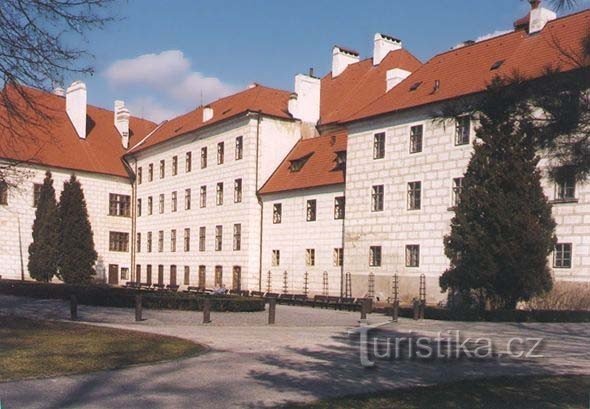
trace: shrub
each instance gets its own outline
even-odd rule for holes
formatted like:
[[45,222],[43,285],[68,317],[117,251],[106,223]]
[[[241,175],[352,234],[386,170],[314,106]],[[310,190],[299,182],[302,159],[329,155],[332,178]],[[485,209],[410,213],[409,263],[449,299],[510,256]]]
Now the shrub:
[[552,291],[542,296],[534,298],[524,305],[524,308],[528,310],[567,310],[590,311],[590,284],[586,283],[564,282],[557,282]]
[[141,292],[131,289],[110,287],[105,285],[87,285],[87,286],[12,280],[0,280],[0,293],[10,295],[49,299],[68,299],[73,295],[77,296],[78,303],[86,305],[129,308],[135,307],[135,295],[142,293],[142,304],[144,308],[155,309],[167,309],[199,311],[203,309],[203,303],[205,298],[211,299],[211,311],[228,312],[251,312],[265,310],[265,301],[259,298],[251,297],[221,296],[210,296],[197,294],[166,292]]

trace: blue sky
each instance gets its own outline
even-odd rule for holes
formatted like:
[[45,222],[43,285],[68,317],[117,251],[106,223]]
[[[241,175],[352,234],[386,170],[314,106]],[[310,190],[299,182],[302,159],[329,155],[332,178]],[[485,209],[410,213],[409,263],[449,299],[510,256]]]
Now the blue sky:
[[295,1],[263,0],[208,0],[127,0],[115,5],[114,12],[120,19],[102,30],[90,34],[86,46],[95,58],[90,61],[96,71],[93,77],[81,78],[87,82],[89,103],[112,109],[114,99],[124,99],[134,115],[160,120],[189,110],[201,104],[201,94],[205,103],[220,96],[242,89],[252,82],[292,90],[294,75],[313,67],[319,76],[330,71],[332,45],[337,44],[359,50],[363,59],[372,53],[372,39],[375,32],[383,32],[402,39],[405,48],[424,61],[462,41],[492,33],[511,29],[512,22],[526,13],[529,7],[528,2],[521,0],[425,0],[373,0],[357,1],[299,0]]

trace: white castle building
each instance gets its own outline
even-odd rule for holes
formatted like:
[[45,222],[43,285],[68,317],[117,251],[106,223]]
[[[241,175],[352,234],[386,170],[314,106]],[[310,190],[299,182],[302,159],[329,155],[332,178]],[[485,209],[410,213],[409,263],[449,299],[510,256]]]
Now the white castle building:
[[[116,286],[127,281],[209,287],[224,285],[230,288],[295,293],[389,297],[392,275],[398,274],[402,301],[417,297],[422,276],[431,302],[442,299],[437,280],[449,265],[443,249],[443,236],[449,232],[454,205],[470,155],[477,125],[466,120],[441,122],[437,114],[444,104],[480,93],[495,75],[510,75],[516,70],[531,78],[539,77],[549,65],[564,71],[575,69],[552,43],[577,53],[590,24],[590,10],[561,18],[536,3],[527,17],[517,21],[513,32],[476,43],[466,42],[421,64],[394,36],[375,34],[373,57],[361,60],[357,52],[338,46],[333,47],[332,71],[320,79],[310,75],[296,75],[294,93],[254,84],[243,91],[159,124],[130,116],[123,102],[117,101],[112,112],[87,105],[85,85],[76,81],[63,95],[29,91],[51,109],[52,123],[45,129],[23,129],[33,137],[12,143],[5,131],[1,137],[0,156],[29,174],[16,188],[0,187],[0,260],[3,278],[29,278],[26,268],[36,194],[46,169],[52,170],[58,195],[64,180],[74,172],[83,184],[99,259],[97,269],[107,282]],[[590,281],[590,187],[566,179],[556,186],[545,179],[546,194],[553,203],[559,241],[551,261],[557,280]]]

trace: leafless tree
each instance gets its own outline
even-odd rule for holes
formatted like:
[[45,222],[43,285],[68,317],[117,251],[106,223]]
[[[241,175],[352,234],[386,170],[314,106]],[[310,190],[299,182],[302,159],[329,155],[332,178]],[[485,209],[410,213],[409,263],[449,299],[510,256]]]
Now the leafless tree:
[[[0,87],[0,134],[4,151],[10,148],[11,142],[24,135],[18,135],[25,128],[21,125],[42,127],[49,118],[48,109],[28,91],[27,86],[47,90],[58,84],[62,84],[65,76],[92,74],[93,68],[86,63],[90,54],[82,45],[86,44],[86,35],[90,30],[101,28],[113,19],[108,8],[117,0],[0,0]],[[9,161],[4,161],[0,168],[0,183],[5,179],[7,169],[15,165]]]

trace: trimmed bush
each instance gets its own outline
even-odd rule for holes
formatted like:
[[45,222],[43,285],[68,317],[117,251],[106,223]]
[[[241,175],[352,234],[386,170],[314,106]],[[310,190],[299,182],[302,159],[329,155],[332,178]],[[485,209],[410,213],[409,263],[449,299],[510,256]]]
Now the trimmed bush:
[[136,294],[142,294],[142,304],[144,308],[153,309],[167,309],[201,311],[203,307],[204,299],[208,298],[211,302],[211,310],[221,312],[247,312],[264,311],[266,302],[261,298],[251,297],[223,296],[212,296],[179,292],[149,292],[123,288],[111,287],[104,285],[91,285],[87,286],[12,280],[0,280],[0,294],[23,296],[46,299],[62,299],[67,300],[73,295],[77,296],[78,303],[86,305],[128,308],[133,308],[135,304],[135,298]]

